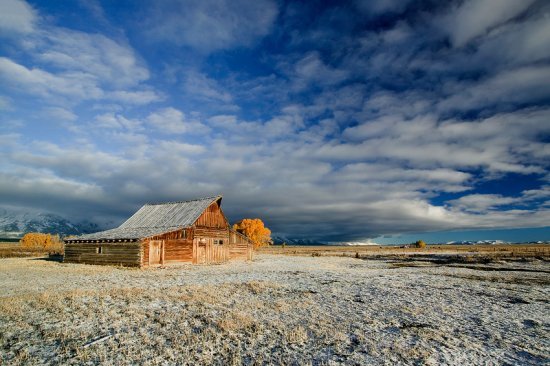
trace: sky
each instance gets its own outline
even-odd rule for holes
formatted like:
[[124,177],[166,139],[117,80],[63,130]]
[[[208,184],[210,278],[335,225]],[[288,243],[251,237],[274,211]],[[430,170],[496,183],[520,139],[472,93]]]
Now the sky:
[[222,194],[224,211],[232,223],[244,217],[259,217],[278,236],[333,242],[393,241],[397,238],[436,238],[440,241],[477,238],[550,240],[550,2],[531,0],[414,1],[410,0],[332,1],[157,0],[153,1],[108,0],[42,1],[0,0],[0,207],[55,213],[74,221],[87,220],[108,227],[116,226],[146,202],[177,201]]

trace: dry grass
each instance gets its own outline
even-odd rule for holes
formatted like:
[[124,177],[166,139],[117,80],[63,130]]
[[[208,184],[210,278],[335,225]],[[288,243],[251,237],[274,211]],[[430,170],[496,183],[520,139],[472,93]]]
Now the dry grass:
[[41,248],[27,248],[21,247],[16,241],[15,243],[11,242],[0,242],[0,258],[30,257],[39,257],[47,255],[48,251]]
[[275,246],[263,247],[259,249],[259,253],[274,254],[308,256],[338,256],[362,258],[375,259],[396,259],[410,257],[420,255],[457,255],[474,260],[479,256],[496,259],[545,258],[550,258],[550,245],[546,244],[508,244],[504,245],[429,245],[424,248],[402,248],[398,246],[288,246]]
[[[157,364],[181,362],[191,364],[200,363],[241,364],[243,359],[256,359],[256,351],[248,345],[258,342],[266,332],[272,332],[276,344],[303,344],[307,339],[307,333],[304,328],[285,324],[283,316],[287,311],[277,308],[275,319],[267,321],[260,318],[260,314],[276,313],[273,304],[261,294],[281,287],[255,281],[238,285],[173,287],[160,290],[129,288],[91,291],[75,290],[58,293],[44,293],[33,295],[14,296],[0,299],[0,320],[3,325],[0,340],[3,361],[15,364],[38,363],[46,359],[48,363],[63,364],[101,363],[108,359],[114,363],[127,364],[144,363]],[[110,334],[114,337],[87,349],[83,346],[96,338]],[[243,304],[241,299],[256,298]],[[40,343],[40,351],[32,346]],[[27,316],[34,313],[33,320]]]
[[[547,277],[543,263],[517,263],[531,272],[497,271],[479,271],[468,268],[439,267],[395,268],[382,261],[358,261],[352,258],[267,256],[259,255],[254,263],[230,263],[217,266],[185,266],[148,270],[69,264],[41,260],[5,259],[0,262],[0,364],[19,365],[47,364],[90,365],[100,364],[119,365],[141,364],[150,365],[181,364],[253,365],[268,364],[308,365],[343,364],[537,364],[546,358],[548,283],[539,281]],[[88,347],[89,342],[109,335],[113,336]],[[513,282],[527,277],[533,281]],[[503,270],[510,264],[499,264]]]

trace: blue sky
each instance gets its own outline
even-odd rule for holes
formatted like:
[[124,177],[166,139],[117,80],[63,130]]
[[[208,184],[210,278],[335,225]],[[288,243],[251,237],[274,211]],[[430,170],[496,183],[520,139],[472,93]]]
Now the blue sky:
[[0,0],[0,203],[4,207],[57,213],[74,221],[85,220],[115,226],[144,203],[187,199],[223,193],[223,208],[232,222],[244,217],[261,217],[276,234],[294,238],[333,241],[375,241],[383,236],[435,238],[439,241],[456,240],[458,236],[513,240],[522,235],[531,240],[549,240],[550,74],[550,3],[532,0],[398,1],[224,1],[40,1]]

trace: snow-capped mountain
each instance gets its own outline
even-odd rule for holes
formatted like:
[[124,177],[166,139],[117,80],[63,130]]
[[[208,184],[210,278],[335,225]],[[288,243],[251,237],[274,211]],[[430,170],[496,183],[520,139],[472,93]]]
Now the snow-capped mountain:
[[76,224],[58,215],[47,213],[35,213],[11,210],[0,208],[0,238],[18,238],[29,232],[36,232],[58,234],[62,236],[83,234],[99,230],[98,225],[86,222]]
[[380,245],[371,241],[337,242],[332,242],[316,240],[302,239],[291,238],[283,236],[276,235],[272,235],[272,239],[274,244],[276,245],[284,243],[288,245],[329,245],[352,246],[375,245]]
[[509,244],[511,243],[505,241],[499,240],[466,240],[464,241],[451,241],[446,243],[446,244],[451,245],[492,245],[505,244]]
[[288,245],[319,245],[328,244],[327,242],[317,241],[316,240],[300,239],[290,238],[282,236],[272,235],[271,237],[273,241],[274,244],[280,244],[285,243]]

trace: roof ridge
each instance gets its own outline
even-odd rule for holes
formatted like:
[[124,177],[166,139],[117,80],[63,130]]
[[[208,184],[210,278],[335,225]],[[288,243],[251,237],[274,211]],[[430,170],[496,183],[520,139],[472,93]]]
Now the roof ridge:
[[189,200],[163,202],[149,203],[145,203],[144,206],[148,205],[150,206],[157,205],[174,204],[190,202],[206,200],[212,200],[220,198],[222,198],[222,195],[215,195],[217,196],[212,196],[200,198]]

